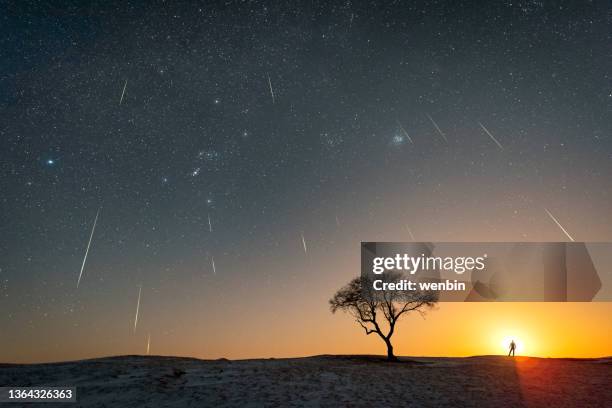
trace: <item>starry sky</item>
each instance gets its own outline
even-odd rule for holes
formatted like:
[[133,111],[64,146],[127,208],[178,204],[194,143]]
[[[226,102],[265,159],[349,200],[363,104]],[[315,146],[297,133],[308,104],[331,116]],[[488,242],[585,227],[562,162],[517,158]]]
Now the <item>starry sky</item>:
[[[608,14],[605,2],[516,1],[390,2],[364,1],[96,2],[3,2],[0,6],[0,277],[0,361],[46,361],[144,352],[149,341],[152,353],[204,357],[254,357],[343,352],[350,340],[353,352],[372,352],[378,344],[367,342],[349,319],[330,315],[326,301],[337,288],[359,273],[359,241],[562,241],[567,239],[548,212],[578,241],[612,241],[611,212],[612,136]],[[465,305],[442,305],[439,319],[428,318],[434,331],[463,313]],[[599,327],[612,310],[609,304],[582,306]],[[554,307],[533,305],[532,311],[545,319],[559,312]],[[421,348],[416,340],[416,352],[445,354],[444,348]],[[486,305],[471,306],[473,313],[490,315]],[[84,266],[83,262],[96,214],[97,219]],[[569,348],[562,353],[579,354],[585,350]],[[595,352],[612,354],[608,345]],[[609,321],[600,330],[612,332]]]

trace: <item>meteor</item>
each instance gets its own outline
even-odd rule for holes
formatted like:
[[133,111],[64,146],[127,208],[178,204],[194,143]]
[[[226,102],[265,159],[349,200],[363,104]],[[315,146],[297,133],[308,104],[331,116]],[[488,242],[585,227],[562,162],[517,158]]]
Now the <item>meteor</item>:
[[307,247],[303,233],[301,233],[301,237],[304,251],[307,255]]
[[406,229],[407,229],[412,241],[415,241],[415,238],[409,226],[407,225],[406,224]]
[[270,92],[272,99],[274,105],[275,102],[275,95],[272,87],[271,80],[269,74],[267,74],[268,81],[269,85]]
[[134,332],[135,334],[136,330],[138,320],[139,312],[139,308],[141,296],[141,292],[142,286],[140,286],[139,289],[138,299],[134,323]]
[[88,243],[84,257],[80,271],[80,272],[77,283],[77,289],[79,286],[80,282],[84,269],[84,268],[92,240],[100,210],[101,209],[98,209],[93,225],[90,235]]
[[210,232],[214,231],[212,229],[211,219],[209,214],[208,213],[208,218],[209,232]]
[[448,143],[448,140],[444,133],[443,133],[438,125],[434,120],[429,114],[426,114],[426,115],[433,125],[442,138]]
[[415,144],[414,143],[412,139],[402,125],[398,119],[397,121],[396,121],[401,131],[406,137],[410,142],[411,144]]
[[149,355],[150,353],[150,333],[148,333],[147,346],[147,350],[146,354]]
[[498,147],[502,150],[504,149],[500,142],[495,138],[481,122],[478,122],[478,123],[484,132],[496,143]]
[[211,256],[211,260],[213,272],[216,276],[216,269],[215,265],[214,258],[215,257]]
[[573,238],[559,222],[548,210],[549,209],[544,208],[547,213],[549,216],[557,225],[572,242],[576,241]]
[[120,106],[122,102],[123,101],[126,89],[127,83],[127,79],[124,84],[124,85],[121,96],[119,104]]

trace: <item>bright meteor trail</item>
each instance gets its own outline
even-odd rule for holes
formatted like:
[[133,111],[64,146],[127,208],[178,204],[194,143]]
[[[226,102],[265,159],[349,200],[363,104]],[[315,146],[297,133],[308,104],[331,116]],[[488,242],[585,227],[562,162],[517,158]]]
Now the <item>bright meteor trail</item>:
[[134,323],[134,332],[135,334],[136,330],[138,320],[139,312],[139,308],[141,296],[141,292],[142,286],[140,286],[139,289],[138,299]]
[[304,251],[307,255],[307,247],[303,233],[302,232],[301,237]]
[[100,209],[98,209],[92,228],[89,239],[88,243],[84,257],[80,271],[80,272],[77,283],[77,288],[79,287],[80,281],[81,280],[84,269],[84,268],[92,240],[96,225],[99,214]]
[[410,142],[411,144],[415,144],[414,143],[412,139],[402,125],[399,121],[398,119],[397,122],[397,123],[401,131],[406,137]]
[[573,238],[559,222],[545,207],[545,210],[549,216],[557,225],[572,242],[576,241]]
[[438,125],[434,120],[429,114],[426,114],[426,115],[433,125],[442,138],[448,143],[448,140],[444,133],[443,133]]
[[498,146],[501,150],[503,150],[503,146],[501,144],[488,130],[481,122],[478,122],[478,123],[483,130]]
[[124,85],[121,96],[119,104],[120,106],[122,102],[123,101],[127,85],[127,79],[124,84]]
[[272,99],[273,105],[275,102],[275,95],[272,87],[271,80],[269,74],[267,75],[269,86],[270,92]]

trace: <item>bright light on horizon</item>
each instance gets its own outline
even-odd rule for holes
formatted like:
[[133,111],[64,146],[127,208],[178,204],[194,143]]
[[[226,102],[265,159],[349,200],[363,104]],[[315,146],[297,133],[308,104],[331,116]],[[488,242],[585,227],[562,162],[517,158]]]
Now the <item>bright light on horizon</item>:
[[502,349],[505,351],[506,355],[509,351],[511,342],[514,340],[516,346],[515,353],[516,354],[525,354],[524,351],[525,351],[524,342],[517,336],[506,336],[502,339],[501,343]]
[[498,331],[494,333],[491,339],[491,344],[498,353],[508,355],[511,343],[513,340],[516,346],[515,351],[515,355],[532,356],[537,356],[539,351],[537,346],[529,334],[524,329],[520,329],[516,327],[510,327]]

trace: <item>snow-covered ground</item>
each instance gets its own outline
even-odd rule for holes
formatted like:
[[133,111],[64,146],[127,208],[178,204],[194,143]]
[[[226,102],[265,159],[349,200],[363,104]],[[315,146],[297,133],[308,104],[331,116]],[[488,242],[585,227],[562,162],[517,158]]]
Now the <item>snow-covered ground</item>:
[[[213,360],[152,356],[121,356],[72,362],[29,365],[0,364],[0,386],[77,386],[78,404],[62,404],[58,406],[113,407],[143,407],[166,406],[220,407],[225,406],[250,407],[274,406],[427,407],[449,406],[499,407],[541,406],[549,408],[572,407],[597,407],[612,406],[612,361],[608,359],[543,359],[518,357],[514,359],[497,356],[485,356],[465,358],[407,358],[398,363],[388,363],[374,356],[319,356],[303,358],[242,360]],[[45,408],[56,404],[46,403]]]

